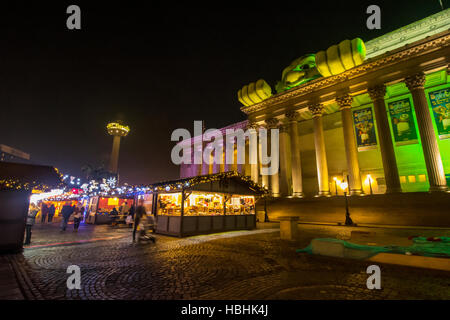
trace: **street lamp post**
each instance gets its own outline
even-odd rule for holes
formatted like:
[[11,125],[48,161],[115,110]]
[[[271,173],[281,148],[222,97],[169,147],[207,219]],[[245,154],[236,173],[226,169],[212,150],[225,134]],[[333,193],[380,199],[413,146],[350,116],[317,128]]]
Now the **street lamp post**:
[[347,193],[348,183],[346,182],[342,182],[341,185],[340,185],[344,193],[345,202],[346,214],[345,225],[348,226],[354,226],[354,224],[350,216],[349,208],[348,204]]

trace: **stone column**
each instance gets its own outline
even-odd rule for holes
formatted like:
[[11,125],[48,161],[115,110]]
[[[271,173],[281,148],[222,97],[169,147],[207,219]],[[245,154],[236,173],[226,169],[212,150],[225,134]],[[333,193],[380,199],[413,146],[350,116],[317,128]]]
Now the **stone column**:
[[447,191],[448,189],[446,182],[444,169],[433,125],[432,120],[424,90],[425,76],[423,73],[419,73],[406,78],[405,81],[406,85],[412,94],[417,121],[427,170],[430,187],[429,191]]
[[[259,163],[260,149],[259,144],[258,129],[258,125],[255,123],[249,123],[248,127],[246,128],[250,129],[254,129],[256,132],[256,162],[258,163],[250,164],[250,176],[254,182],[259,183]],[[251,146],[250,145],[250,137],[248,141],[249,155],[250,155],[250,150]],[[246,159],[250,162],[250,156]]]
[[[240,164],[238,163],[237,150],[237,146],[236,148],[236,153],[235,157],[236,163],[236,171],[241,174],[244,174],[245,164],[246,163],[242,164]],[[245,153],[244,151],[244,155],[245,157]]]
[[[255,124],[249,124],[248,128],[250,129],[254,129],[256,132],[257,137],[256,142],[257,140],[256,153],[257,163],[255,164],[250,164],[250,174],[251,178],[254,182],[259,183],[259,160],[260,150],[258,132],[258,126]],[[250,147],[250,138],[249,140],[249,149]]]
[[220,167],[221,165],[214,160],[215,156],[215,154],[216,150],[215,149],[213,156],[213,164],[212,173],[215,174],[220,172]]
[[289,122],[290,139],[291,159],[291,166],[292,188],[292,197],[303,197],[301,160],[300,153],[300,149],[298,129],[298,119],[299,115],[298,112],[292,111],[285,115]]
[[[261,167],[258,167],[260,172],[261,178],[261,183],[263,187],[265,187],[270,190],[269,187],[269,176],[262,173],[262,169],[268,166],[263,164],[262,163],[262,142],[259,138],[258,141],[258,158],[259,166]],[[270,142],[269,135],[267,135],[267,141],[268,149],[270,149]],[[266,125],[264,128],[267,129]]]
[[317,170],[319,190],[318,196],[330,196],[328,170],[326,155],[326,152],[323,129],[323,121],[322,116],[324,108],[322,104],[315,104],[308,107],[311,112],[313,117],[314,135]]
[[[207,175],[209,174],[210,164],[207,163],[203,157],[202,155],[202,167],[201,171],[202,175]],[[204,150],[206,150],[207,147],[205,146]]]
[[220,166],[220,172],[225,172],[225,147],[223,147],[222,152],[222,164]]
[[230,171],[232,170],[231,167],[232,165],[227,163],[226,160],[226,143],[224,142],[223,161],[224,172]]
[[343,127],[343,131],[347,163],[349,175],[349,187],[348,185],[350,195],[361,195],[363,192],[358,159],[358,155],[355,136],[351,109],[351,105],[353,98],[347,94],[336,98],[336,101],[340,107]]
[[[279,176],[279,172],[275,172],[277,173],[270,175],[270,187],[271,193],[273,197],[279,197],[280,195]],[[271,130],[273,129],[277,129],[278,125],[278,119],[274,118],[273,118],[265,120],[268,128],[268,144],[267,142],[268,152],[272,158],[273,156],[271,153],[271,147],[272,143]],[[269,166],[271,165],[266,165]]]
[[249,142],[247,139],[245,146],[245,163],[243,166],[243,173],[246,177],[247,176],[251,177],[251,169],[249,159]]
[[279,180],[280,186],[280,194],[283,196],[292,196],[292,180],[291,157],[290,139],[289,124],[283,124],[279,125],[280,153],[279,161],[280,169],[280,176]]
[[396,160],[387,114],[384,98],[386,91],[385,85],[380,85],[372,88],[369,88],[368,93],[373,102],[374,106],[375,115],[381,153],[386,185],[386,193],[391,193],[402,192],[401,187]]

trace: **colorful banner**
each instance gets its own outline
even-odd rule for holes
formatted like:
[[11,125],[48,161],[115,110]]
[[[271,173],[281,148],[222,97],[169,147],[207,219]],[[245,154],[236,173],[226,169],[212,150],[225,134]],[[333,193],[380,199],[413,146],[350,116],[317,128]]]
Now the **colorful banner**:
[[438,132],[439,137],[441,140],[450,138],[450,88],[447,88],[435,91],[429,93],[430,100],[436,125]]
[[404,99],[388,103],[388,107],[393,131],[394,140],[397,146],[418,143],[418,138],[413,116],[412,111],[410,98]]
[[364,151],[372,149],[376,149],[377,143],[374,122],[374,117],[373,112],[371,107],[366,108],[353,111],[353,117],[357,143],[358,151]]

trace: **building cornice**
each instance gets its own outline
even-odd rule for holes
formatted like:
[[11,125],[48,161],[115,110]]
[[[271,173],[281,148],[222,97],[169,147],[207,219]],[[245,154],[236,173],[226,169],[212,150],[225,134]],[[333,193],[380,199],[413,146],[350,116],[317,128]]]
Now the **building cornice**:
[[405,44],[412,43],[417,41],[444,31],[448,30],[450,26],[450,9],[446,9],[430,16],[393,31],[376,38],[365,43],[366,47],[366,58],[372,58],[393,50],[405,45]]
[[292,99],[297,99],[304,95],[309,94],[327,87],[342,83],[347,81],[387,67],[406,60],[423,55],[432,51],[444,48],[448,48],[450,44],[450,31],[445,31],[428,39],[419,41],[415,43],[376,58],[370,59],[363,64],[359,66],[337,75],[324,78],[319,78],[303,85],[275,95],[270,98],[252,106],[245,106],[241,107],[241,111],[248,115],[258,112],[277,104],[286,102]]

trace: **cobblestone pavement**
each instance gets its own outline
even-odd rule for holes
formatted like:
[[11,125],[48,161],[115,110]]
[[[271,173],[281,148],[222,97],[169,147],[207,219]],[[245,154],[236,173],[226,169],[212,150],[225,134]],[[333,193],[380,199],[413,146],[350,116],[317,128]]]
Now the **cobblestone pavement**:
[[[296,249],[305,247],[313,237],[336,237],[349,230],[344,227],[310,226],[300,226],[301,237],[297,242],[280,241],[278,229],[262,229],[193,237],[181,239],[157,235],[156,244],[132,244],[131,239],[131,230],[126,228],[114,229],[108,226],[98,226],[82,225],[77,234],[70,230],[62,234],[56,226],[43,226],[34,230],[32,245],[15,258],[44,299],[50,299],[450,299],[450,278],[448,273],[436,271],[385,265],[381,266],[382,290],[369,290],[366,286],[368,262],[308,255],[295,253]],[[81,267],[81,290],[67,290],[67,267],[74,264]]]

